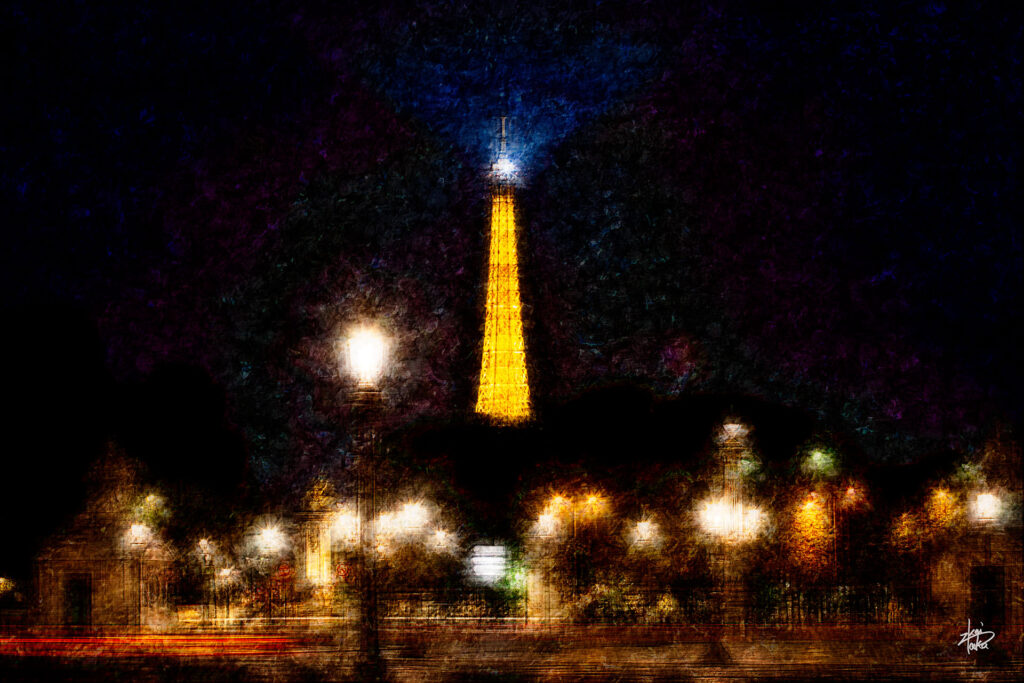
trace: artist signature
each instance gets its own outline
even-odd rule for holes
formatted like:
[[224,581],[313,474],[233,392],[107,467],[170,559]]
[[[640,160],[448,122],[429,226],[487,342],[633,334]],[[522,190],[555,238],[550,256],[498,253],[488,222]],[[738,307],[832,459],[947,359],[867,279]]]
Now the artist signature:
[[[961,638],[956,646],[966,645],[968,654],[982,649],[988,650],[988,643],[994,639],[995,633],[991,631],[984,631],[978,628],[972,629],[968,618],[968,623],[967,630],[961,634]],[[980,626],[984,626],[983,622],[981,622]],[[984,640],[981,639],[987,636]]]

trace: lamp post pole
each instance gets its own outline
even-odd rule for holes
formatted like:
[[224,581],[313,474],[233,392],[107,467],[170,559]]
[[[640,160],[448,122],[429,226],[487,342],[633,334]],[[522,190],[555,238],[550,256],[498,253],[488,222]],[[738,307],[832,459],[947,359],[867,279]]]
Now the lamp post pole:
[[347,352],[349,367],[357,379],[357,385],[351,399],[352,411],[355,425],[353,449],[356,456],[357,508],[359,523],[358,565],[359,611],[359,654],[356,667],[360,680],[377,681],[385,679],[385,669],[380,650],[376,560],[376,491],[377,459],[380,442],[380,431],[383,413],[383,399],[378,384],[384,361],[384,339],[374,332],[363,330],[352,335],[347,341]]
[[134,579],[135,589],[135,603],[134,607],[136,627],[141,628],[143,621],[142,617],[143,571],[143,561],[146,549],[151,539],[152,532],[149,527],[144,524],[131,524],[129,531],[129,542],[135,562],[135,575]]

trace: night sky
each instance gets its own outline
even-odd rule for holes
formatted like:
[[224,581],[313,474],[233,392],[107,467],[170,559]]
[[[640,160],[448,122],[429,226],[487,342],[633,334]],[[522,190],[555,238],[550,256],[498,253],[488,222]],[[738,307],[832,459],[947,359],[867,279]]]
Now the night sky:
[[393,358],[384,384],[393,428],[465,422],[472,409],[483,315],[489,165],[498,116],[510,116],[511,146],[524,182],[518,193],[531,381],[542,418],[611,385],[603,409],[614,420],[641,391],[659,401],[718,396],[779,407],[842,433],[864,460],[899,463],[949,449],[970,453],[997,424],[1020,422],[1021,235],[1014,210],[1019,150],[1021,16],[1006,3],[784,3],[713,2],[683,10],[668,2],[577,3],[586,9],[543,10],[530,3],[402,3],[360,10],[324,2],[33,2],[7,2],[2,10],[4,85],[0,201],[4,209],[3,352],[9,366],[0,516],[11,531],[0,572],[15,566],[81,502],[83,474],[111,438],[148,463],[153,477],[256,500],[288,491],[345,460],[348,380],[339,372],[334,343],[355,322],[373,319],[393,336]]

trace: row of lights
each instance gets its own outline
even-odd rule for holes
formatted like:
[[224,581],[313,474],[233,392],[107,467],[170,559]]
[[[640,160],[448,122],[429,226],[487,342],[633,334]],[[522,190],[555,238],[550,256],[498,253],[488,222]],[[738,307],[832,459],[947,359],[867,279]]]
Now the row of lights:
[[[726,497],[705,501],[698,509],[698,520],[704,531],[723,540],[739,542],[753,539],[763,531],[768,515],[759,507]],[[578,499],[557,495],[551,498],[537,519],[535,533],[542,537],[556,534],[565,514],[578,515],[591,519],[607,513],[607,500],[603,495],[589,494]],[[377,519],[377,533],[384,538],[421,536],[430,522],[430,515],[424,502],[412,501],[403,504],[397,511],[381,514]],[[996,493],[977,493],[970,510],[972,517],[979,522],[993,522],[1001,518],[1002,504]],[[277,525],[266,525],[256,530],[254,543],[261,554],[270,555],[280,552],[286,545],[285,535]],[[332,530],[335,537],[351,543],[358,538],[359,519],[349,508],[340,508],[332,520]],[[136,550],[152,544],[154,535],[150,527],[142,523],[134,523],[129,526],[126,536],[126,544]],[[634,535],[639,543],[652,541],[656,534],[657,524],[649,519],[637,521]],[[437,547],[451,547],[455,537],[444,528],[435,528],[430,536]],[[933,505],[950,506],[955,498],[946,489],[936,489],[932,495]],[[212,543],[206,538],[197,543],[200,554],[208,558],[213,552]],[[816,494],[812,493],[803,504],[803,510],[814,510],[820,505]],[[861,493],[851,485],[845,492],[846,502],[853,502]]]

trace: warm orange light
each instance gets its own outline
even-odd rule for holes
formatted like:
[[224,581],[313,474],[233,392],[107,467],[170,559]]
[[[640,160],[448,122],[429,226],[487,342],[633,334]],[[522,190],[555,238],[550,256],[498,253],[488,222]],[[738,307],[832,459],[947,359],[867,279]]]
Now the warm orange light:
[[894,523],[892,531],[892,539],[896,548],[903,552],[909,552],[918,549],[921,543],[921,537],[918,520],[908,513],[903,513]]
[[559,512],[569,506],[570,506],[569,500],[560,495],[556,495],[551,498],[546,510],[550,512]]
[[827,510],[819,502],[816,495],[812,493],[797,510],[794,522],[794,534],[792,540],[794,556],[798,564],[809,570],[820,569],[828,563],[829,551],[834,531],[830,522]]
[[492,198],[491,229],[485,327],[481,368],[476,411],[499,422],[510,423],[523,422],[531,417],[531,411],[520,298],[514,196],[511,186],[502,185],[495,189]]
[[949,526],[955,522],[959,512],[959,508],[956,497],[946,490],[941,488],[933,490],[926,504],[927,515],[928,519],[932,524],[940,526]]
[[583,509],[586,514],[593,516],[598,515],[604,512],[605,500],[602,496],[591,494],[583,501]]

